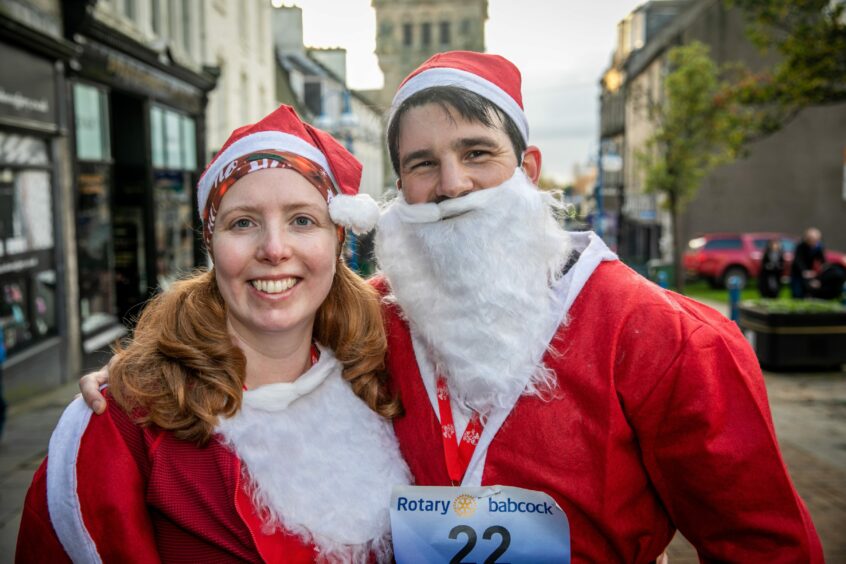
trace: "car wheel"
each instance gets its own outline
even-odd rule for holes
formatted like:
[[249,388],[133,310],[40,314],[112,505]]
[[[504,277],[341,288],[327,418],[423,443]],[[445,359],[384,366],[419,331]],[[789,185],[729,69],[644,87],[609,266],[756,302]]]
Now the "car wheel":
[[748,274],[745,268],[738,266],[729,266],[724,272],[722,279],[722,283],[723,287],[728,288],[729,280],[733,277],[738,278],[740,288],[742,289],[746,287],[748,280]]

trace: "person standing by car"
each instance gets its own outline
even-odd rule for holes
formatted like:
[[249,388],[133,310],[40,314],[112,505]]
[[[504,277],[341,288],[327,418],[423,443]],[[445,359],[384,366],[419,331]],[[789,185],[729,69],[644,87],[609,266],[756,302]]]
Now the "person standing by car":
[[761,261],[761,267],[758,279],[758,286],[760,294],[762,298],[777,298],[781,289],[781,277],[784,270],[785,263],[781,243],[778,239],[769,239],[766,244]]
[[802,299],[806,297],[815,283],[817,269],[825,262],[820,230],[812,227],[806,230],[801,242],[797,245],[791,269],[791,289],[792,297],[796,299]]

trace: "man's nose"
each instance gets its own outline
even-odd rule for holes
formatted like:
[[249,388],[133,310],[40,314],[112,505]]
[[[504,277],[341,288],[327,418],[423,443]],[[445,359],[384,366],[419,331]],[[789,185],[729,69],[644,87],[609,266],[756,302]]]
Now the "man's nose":
[[460,197],[474,191],[474,182],[470,173],[465,166],[458,162],[444,162],[441,164],[440,177],[438,187],[436,194],[438,202],[446,199]]
[[292,248],[291,234],[282,226],[270,226],[262,231],[261,236],[257,250],[257,257],[259,260],[273,264],[277,264],[285,260],[291,256]]

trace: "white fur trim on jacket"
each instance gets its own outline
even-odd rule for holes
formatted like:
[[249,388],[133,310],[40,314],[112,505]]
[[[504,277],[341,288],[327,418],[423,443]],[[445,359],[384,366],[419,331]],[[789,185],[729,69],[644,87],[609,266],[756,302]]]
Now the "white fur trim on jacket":
[[427,88],[441,86],[453,86],[460,87],[478,94],[494,103],[512,119],[522,135],[525,142],[528,143],[529,135],[529,127],[527,118],[523,110],[513,98],[501,88],[495,84],[479,76],[469,72],[452,68],[439,67],[426,70],[409,79],[397,92],[393,98],[388,121],[389,126],[399,106],[409,97]]
[[379,219],[380,212],[377,203],[369,194],[361,194],[353,195],[341,194],[332,197],[329,203],[329,211],[332,221],[336,224],[349,228],[357,235],[365,234],[374,228]]
[[279,131],[260,131],[246,136],[233,143],[217,156],[209,167],[203,174],[198,183],[198,211],[202,217],[208,196],[215,183],[228,177],[225,168],[235,159],[261,150],[272,150],[290,152],[308,158],[324,169],[337,190],[337,184],[325,155],[318,149],[299,137]]
[[380,561],[391,561],[389,510],[392,485],[409,483],[411,474],[402,458],[390,423],[368,408],[354,393],[341,374],[342,365],[328,349],[321,347],[320,360],[294,383],[267,385],[245,393],[241,411],[231,418],[220,420],[217,430],[223,440],[244,463],[249,480],[253,502],[271,529],[280,526],[316,546],[324,561],[367,562],[372,554]]
[[93,413],[79,396],[66,408],[49,441],[47,473],[47,502],[51,523],[65,551],[74,563],[100,563],[101,559],[96,546],[83,521],[80,502],[77,491],[77,461],[81,440]]

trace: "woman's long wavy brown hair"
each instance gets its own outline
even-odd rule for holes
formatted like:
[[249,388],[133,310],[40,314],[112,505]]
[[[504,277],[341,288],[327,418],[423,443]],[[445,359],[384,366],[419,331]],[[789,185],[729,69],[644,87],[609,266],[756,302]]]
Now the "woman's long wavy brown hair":
[[[133,338],[117,350],[118,354],[110,367],[110,393],[121,407],[134,415],[139,423],[172,431],[177,438],[203,445],[212,437],[219,417],[231,417],[240,409],[247,361],[240,349],[233,344],[226,328],[226,306],[217,286],[214,271],[205,271],[180,281],[148,303],[138,321]],[[387,390],[384,360],[386,340],[377,292],[339,260],[331,290],[315,316],[314,339],[333,350],[343,366],[343,375],[357,395],[374,411],[388,419],[401,414],[402,406]]]

